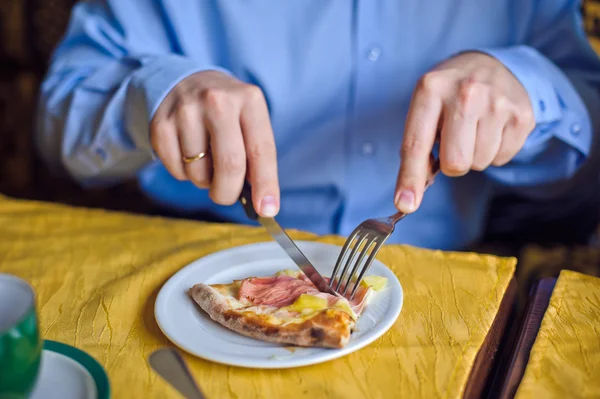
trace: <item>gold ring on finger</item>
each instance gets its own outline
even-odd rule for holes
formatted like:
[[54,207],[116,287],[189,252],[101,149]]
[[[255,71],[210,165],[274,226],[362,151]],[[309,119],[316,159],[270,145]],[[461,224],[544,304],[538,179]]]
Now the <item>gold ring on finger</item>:
[[183,156],[183,162],[187,164],[191,163],[195,161],[203,159],[209,153],[205,152],[200,152],[200,153],[194,156],[190,157]]

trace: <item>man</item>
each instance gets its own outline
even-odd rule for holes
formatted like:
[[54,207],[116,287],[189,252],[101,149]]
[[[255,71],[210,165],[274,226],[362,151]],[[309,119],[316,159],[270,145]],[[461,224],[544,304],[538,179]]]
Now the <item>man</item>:
[[[453,0],[426,2],[415,0],[288,0],[284,1],[182,0],[98,0],[79,3],[74,9],[66,36],[56,51],[41,93],[37,142],[48,164],[63,168],[84,185],[108,184],[135,177],[149,197],[162,205],[184,212],[209,212],[232,222],[248,222],[241,207],[235,204],[246,177],[253,186],[253,200],[260,215],[276,216],[282,225],[324,234],[348,234],[361,220],[395,213],[396,209],[415,213],[403,220],[390,241],[443,249],[461,249],[480,238],[490,200],[495,191],[509,189],[540,200],[564,192],[575,173],[592,158],[592,139],[598,125],[600,63],[583,34],[577,0]],[[429,156],[438,138],[442,174],[424,195]]]

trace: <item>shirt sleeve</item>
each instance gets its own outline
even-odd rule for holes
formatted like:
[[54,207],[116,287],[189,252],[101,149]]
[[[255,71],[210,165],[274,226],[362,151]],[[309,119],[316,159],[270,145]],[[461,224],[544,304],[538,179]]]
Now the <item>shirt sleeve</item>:
[[[56,50],[41,88],[35,141],[42,158],[55,170],[66,172],[83,185],[104,185],[135,177],[138,171],[154,159],[149,134],[149,123],[159,105],[172,88],[186,77],[196,72],[209,69],[226,71],[207,60],[203,62],[193,61],[173,51],[175,45],[164,23],[164,16],[147,0],[135,1],[110,0],[102,1],[79,2],[74,8],[66,35]],[[133,11],[138,14],[137,18],[119,18]]]
[[563,0],[540,0],[537,6],[533,23],[526,43],[510,47],[479,49],[498,60],[520,81],[528,93],[535,116],[536,125],[522,149],[510,163],[502,167],[491,167],[485,173],[504,185],[526,188],[567,182],[593,157],[599,157],[593,150],[594,132],[599,132],[600,122],[594,111],[600,109],[600,96],[598,92],[600,80],[600,62],[597,55],[591,47],[583,30],[579,1]]

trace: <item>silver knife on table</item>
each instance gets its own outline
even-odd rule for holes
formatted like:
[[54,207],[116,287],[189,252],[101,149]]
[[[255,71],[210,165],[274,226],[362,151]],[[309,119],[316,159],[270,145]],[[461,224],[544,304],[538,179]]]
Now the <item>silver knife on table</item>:
[[274,218],[261,217],[256,213],[252,199],[251,192],[251,185],[245,180],[243,189],[239,199],[248,217],[253,220],[258,221],[284,250],[288,255],[316,287],[319,291],[337,296],[337,293],[329,286],[327,282],[316,269]]

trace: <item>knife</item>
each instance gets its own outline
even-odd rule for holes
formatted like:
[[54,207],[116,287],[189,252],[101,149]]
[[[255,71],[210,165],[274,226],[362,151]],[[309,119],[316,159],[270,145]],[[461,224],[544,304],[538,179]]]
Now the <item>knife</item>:
[[206,399],[191,373],[185,361],[179,353],[174,348],[163,348],[155,351],[149,356],[148,361],[153,370],[180,392],[185,398],[192,399]]
[[261,217],[256,213],[252,199],[251,192],[251,187],[249,183],[245,181],[239,200],[243,207],[247,216],[252,220],[258,221],[284,250],[288,255],[316,287],[319,291],[333,295],[338,295],[328,284],[325,280],[274,218]]

